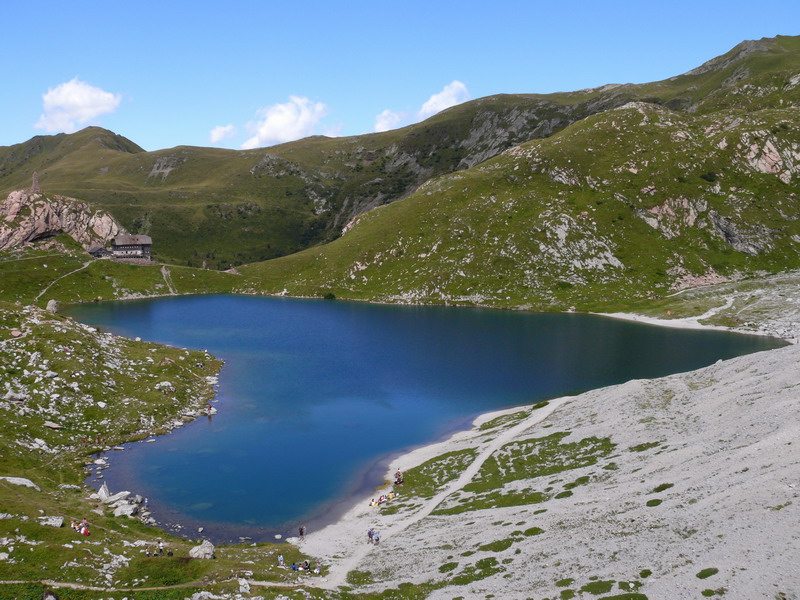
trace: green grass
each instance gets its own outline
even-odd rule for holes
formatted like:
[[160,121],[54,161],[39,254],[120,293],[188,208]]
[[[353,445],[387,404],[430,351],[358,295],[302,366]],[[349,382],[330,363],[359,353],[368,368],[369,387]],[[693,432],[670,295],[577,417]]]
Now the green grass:
[[471,464],[476,455],[476,449],[465,449],[444,454],[436,457],[416,467],[404,471],[404,484],[395,487],[399,494],[398,500],[394,500],[384,510],[391,509],[393,504],[406,503],[416,498],[429,498],[436,494],[440,488],[459,476],[463,470]]

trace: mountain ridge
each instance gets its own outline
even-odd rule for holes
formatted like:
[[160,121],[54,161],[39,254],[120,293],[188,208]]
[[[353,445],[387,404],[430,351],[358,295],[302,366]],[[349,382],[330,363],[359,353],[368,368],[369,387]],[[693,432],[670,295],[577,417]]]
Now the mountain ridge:
[[[151,234],[157,241],[155,248],[163,261],[221,269],[283,256],[336,239],[359,214],[406,197],[432,178],[474,167],[520,143],[547,137],[588,116],[616,108],[634,100],[699,114],[737,103],[748,110],[779,106],[787,94],[776,91],[780,73],[800,71],[800,38],[780,37],[744,43],[687,73],[663,81],[643,84],[608,84],[599,88],[550,94],[497,94],[454,106],[422,122],[393,131],[340,138],[317,136],[257,150],[233,150],[185,146],[146,152],[122,136],[97,128],[71,134],[85,140],[69,153],[69,136],[38,136],[18,146],[0,148],[0,191],[26,187],[32,170],[38,170],[45,191],[78,198],[111,213],[128,231]],[[730,94],[755,77],[762,91],[769,85],[775,90],[756,98],[746,93]],[[43,147],[28,162],[19,160],[24,144]],[[96,136],[108,141],[98,146],[88,143]],[[49,144],[58,145],[60,152],[48,151]]]

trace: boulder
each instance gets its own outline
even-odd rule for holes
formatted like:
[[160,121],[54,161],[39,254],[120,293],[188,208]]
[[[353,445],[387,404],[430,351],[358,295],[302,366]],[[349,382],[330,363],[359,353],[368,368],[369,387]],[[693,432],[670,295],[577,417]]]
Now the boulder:
[[195,558],[214,559],[215,558],[215,547],[211,542],[207,540],[203,540],[201,544],[190,549],[189,554],[190,557]]
[[43,516],[36,518],[42,526],[43,525],[59,528],[63,526],[64,518],[59,516]]
[[39,487],[30,480],[25,478],[18,477],[14,477],[2,476],[0,480],[4,480],[12,484],[19,485],[32,488],[37,491],[41,491]]
[[128,503],[117,506],[114,511],[113,515],[116,517],[121,516],[133,517],[137,514],[139,510],[139,506],[135,504],[126,504]]
[[107,504],[113,504],[125,499],[131,494],[127,491],[122,491],[115,494],[108,496],[103,502]]
[[58,311],[58,301],[52,299],[47,302],[46,310],[49,312],[53,312],[54,313]]
[[105,502],[110,496],[110,492],[106,483],[104,482],[100,489],[97,491],[97,496],[100,501]]

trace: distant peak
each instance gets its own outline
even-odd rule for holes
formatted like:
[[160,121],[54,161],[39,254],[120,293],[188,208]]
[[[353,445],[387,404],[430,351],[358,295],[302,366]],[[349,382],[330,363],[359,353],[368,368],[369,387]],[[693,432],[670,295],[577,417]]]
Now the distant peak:
[[740,43],[728,52],[704,63],[698,67],[684,74],[687,75],[699,75],[714,70],[721,70],[732,64],[741,60],[752,54],[760,52],[766,52],[774,48],[775,38],[763,38],[759,40],[747,40]]

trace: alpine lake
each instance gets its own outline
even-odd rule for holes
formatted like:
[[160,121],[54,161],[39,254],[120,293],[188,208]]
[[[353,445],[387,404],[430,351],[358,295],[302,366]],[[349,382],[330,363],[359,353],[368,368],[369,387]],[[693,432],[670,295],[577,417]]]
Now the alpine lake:
[[[353,302],[216,295],[178,297],[76,305],[64,312],[75,319],[113,333],[180,347],[205,349],[224,360],[213,417],[203,417],[150,443],[136,442],[108,455],[110,467],[102,473],[112,493],[125,489],[148,497],[151,512],[163,528],[192,536],[202,526],[204,536],[216,542],[250,538],[264,541],[296,532],[299,524],[315,529],[331,521],[382,483],[387,468],[405,468],[399,456],[412,448],[442,439],[455,431],[468,428],[477,414],[639,379],[689,371],[735,356],[780,347],[782,340],[714,331],[675,329],[583,314],[546,314],[458,308],[373,305]],[[96,488],[102,483],[91,476],[88,482]]]

